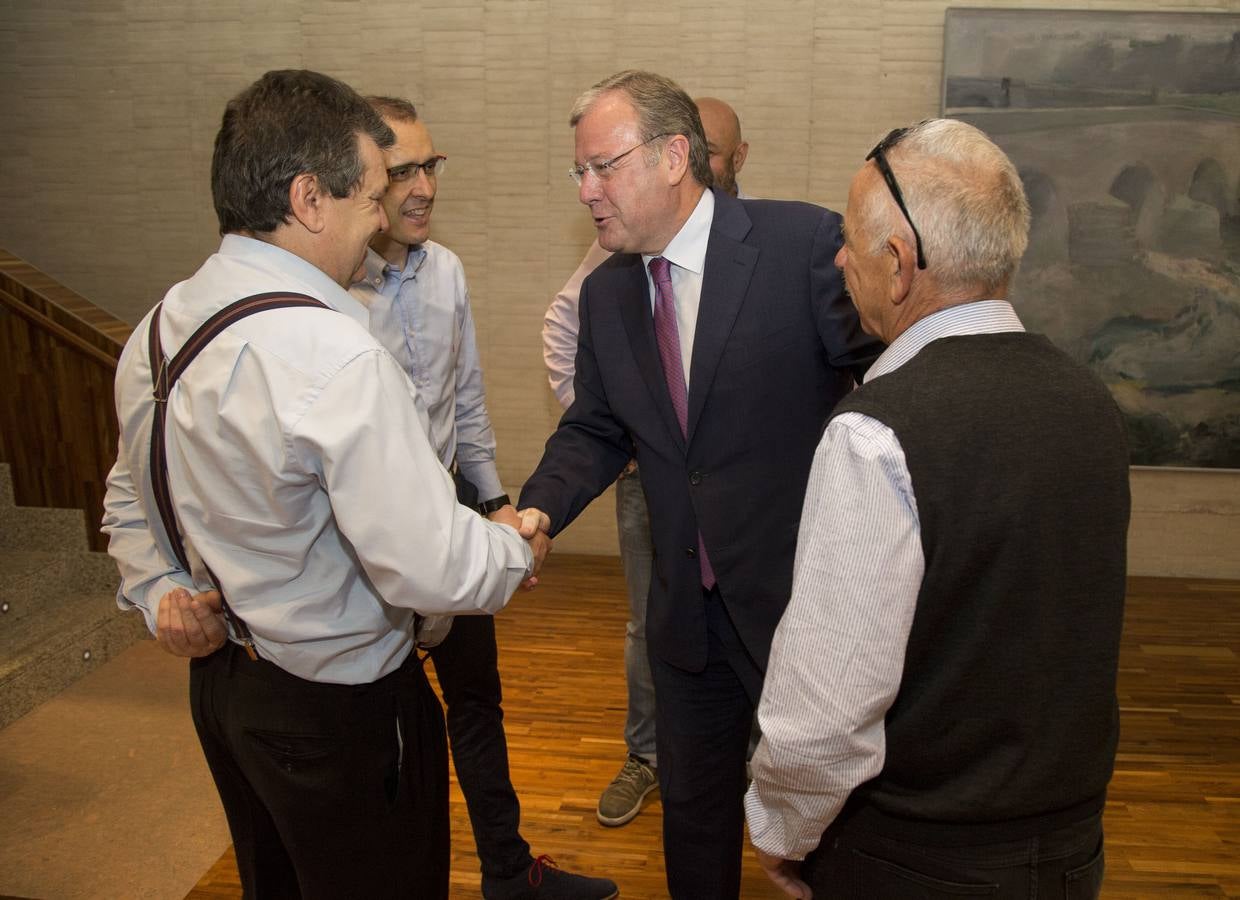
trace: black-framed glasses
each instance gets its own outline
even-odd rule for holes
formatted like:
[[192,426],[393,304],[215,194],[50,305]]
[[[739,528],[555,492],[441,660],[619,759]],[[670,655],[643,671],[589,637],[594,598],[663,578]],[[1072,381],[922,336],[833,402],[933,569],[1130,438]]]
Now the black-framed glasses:
[[668,133],[660,133],[648,139],[609,159],[599,163],[588,163],[581,165],[574,165],[569,170],[569,176],[579,187],[587,173],[592,173],[600,180],[606,181],[616,170],[615,164],[634,151],[660,138],[668,136]]
[[416,178],[420,169],[429,178],[434,178],[443,172],[447,157],[443,155],[436,155],[422,163],[412,162],[404,164],[387,169],[387,173],[390,183],[400,183],[409,181]]
[[897,144],[910,130],[906,127],[894,129],[875,146],[865,157],[866,161],[874,160],[900,210],[913,232],[915,238],[917,258],[917,268],[925,270],[927,266],[920,234],[911,217],[896,178],[886,158],[885,154]]

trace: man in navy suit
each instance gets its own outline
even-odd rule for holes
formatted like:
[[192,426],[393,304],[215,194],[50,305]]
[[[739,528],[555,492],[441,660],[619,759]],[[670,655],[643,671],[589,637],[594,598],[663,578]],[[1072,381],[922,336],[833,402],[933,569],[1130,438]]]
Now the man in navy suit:
[[882,348],[862,332],[832,260],[841,243],[839,215],[805,203],[739,200],[714,189],[700,117],[689,96],[670,80],[648,72],[626,71],[604,80],[579,97],[572,115],[580,199],[591,210],[601,247],[616,253],[585,281],[581,293],[575,396],[520,497],[525,531],[559,532],[637,456],[649,505],[655,557],[646,632],[656,690],[657,739],[669,891],[676,898],[738,897],[747,740],[773,633],[788,599],[799,518],[813,453],[827,416]]

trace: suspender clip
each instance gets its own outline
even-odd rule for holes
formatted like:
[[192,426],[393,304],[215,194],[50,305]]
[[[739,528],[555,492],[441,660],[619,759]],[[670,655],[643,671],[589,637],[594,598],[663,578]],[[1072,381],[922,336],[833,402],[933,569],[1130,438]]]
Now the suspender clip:
[[169,363],[167,357],[162,357],[159,368],[154,380],[153,399],[158,403],[166,403],[169,395],[168,373]]

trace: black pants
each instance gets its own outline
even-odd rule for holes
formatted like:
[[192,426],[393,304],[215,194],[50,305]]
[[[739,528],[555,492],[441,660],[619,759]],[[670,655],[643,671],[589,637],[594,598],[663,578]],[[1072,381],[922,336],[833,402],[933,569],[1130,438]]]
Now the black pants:
[[447,709],[447,726],[456,773],[467,806],[483,875],[500,880],[527,870],[532,861],[528,844],[519,834],[520,805],[510,780],[507,744],[503,727],[502,692],[498,669],[494,618],[488,615],[456,616],[447,639],[430,651]]
[[655,686],[656,733],[666,869],[670,896],[679,900],[726,900],[739,896],[743,827],[742,800],[746,786],[745,765],[754,709],[761,693],[762,673],[743,645],[716,589],[707,593],[708,658],[703,672],[687,672],[650,655],[651,669]]
[[818,900],[889,900],[982,897],[1028,900],[1091,900],[1100,894],[1104,867],[1101,813],[1071,826],[1022,840],[973,846],[929,846],[881,837],[854,827],[847,822],[829,827],[818,849],[808,856],[802,873]]
[[400,669],[371,684],[339,685],[311,682],[292,676],[268,661],[252,661],[232,642],[211,656],[191,661],[190,695],[193,720],[228,819],[246,898],[448,898],[449,866],[447,756],[442,713],[414,652]]

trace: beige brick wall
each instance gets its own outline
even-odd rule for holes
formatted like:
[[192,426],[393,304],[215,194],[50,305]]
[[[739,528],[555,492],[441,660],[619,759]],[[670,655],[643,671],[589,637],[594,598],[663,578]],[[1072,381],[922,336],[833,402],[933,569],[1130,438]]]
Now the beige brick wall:
[[[578,91],[621,67],[650,67],[676,78],[691,93],[723,96],[737,107],[752,150],[741,182],[753,196],[801,198],[841,208],[849,178],[876,137],[894,126],[938,112],[945,3],[938,0],[763,1],[637,0],[609,5],[582,0],[469,0],[431,4],[408,0],[211,0],[0,0],[0,243],[125,319],[136,321],[171,283],[189,274],[217,243],[207,181],[212,140],[225,100],[268,68],[310,67],[338,76],[363,91],[403,94],[417,102],[450,164],[441,184],[433,236],[461,254],[470,281],[504,482],[515,489],[531,470],[559,413],[542,369],[539,333],[547,301],[575,267],[593,235],[565,172],[573,156],[567,113]],[[1204,502],[1173,509],[1186,475],[1162,471],[1140,476],[1140,496],[1158,498],[1133,521],[1137,570],[1240,576],[1240,552],[1207,557],[1186,552],[1208,537],[1212,545],[1240,547],[1240,476],[1214,474]],[[560,540],[559,548],[611,554],[616,549],[610,499],[595,504]],[[1092,9],[1240,10],[1240,2],[1118,0],[1064,5]],[[1185,556],[1140,529],[1170,522],[1186,537]],[[987,6],[1038,6],[995,0]]]

